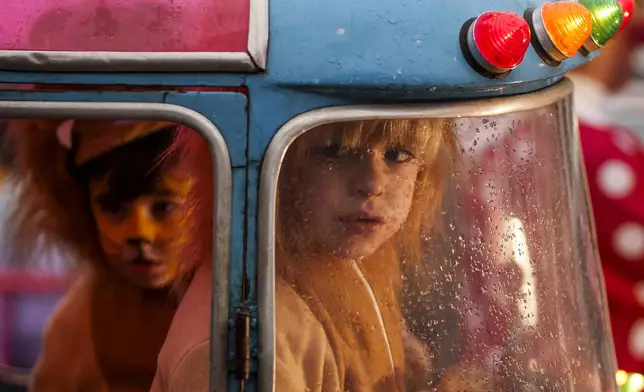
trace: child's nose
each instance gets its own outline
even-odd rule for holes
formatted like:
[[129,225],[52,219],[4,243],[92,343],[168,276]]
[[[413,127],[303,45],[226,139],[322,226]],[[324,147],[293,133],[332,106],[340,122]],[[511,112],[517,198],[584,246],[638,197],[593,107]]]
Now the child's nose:
[[142,205],[136,205],[133,209],[131,218],[127,221],[127,238],[135,238],[150,242],[153,242],[156,236],[156,225],[146,207]]
[[370,153],[362,159],[357,170],[352,182],[353,184],[353,193],[358,195],[361,197],[370,197],[379,196],[383,194],[385,190],[386,181],[382,159],[378,159],[378,154]]

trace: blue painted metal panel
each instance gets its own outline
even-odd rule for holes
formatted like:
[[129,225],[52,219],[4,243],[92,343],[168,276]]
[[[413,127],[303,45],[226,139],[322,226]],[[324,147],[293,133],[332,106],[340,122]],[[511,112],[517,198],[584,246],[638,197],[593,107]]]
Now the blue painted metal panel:
[[247,99],[244,94],[231,92],[167,92],[164,103],[175,104],[188,107],[198,112],[206,117],[215,124],[222,134],[228,146],[229,152],[231,156],[231,162],[234,167],[239,167],[244,166],[246,161],[247,129]]
[[308,0],[295,2],[288,0],[272,0],[270,4],[270,46],[268,64],[268,83],[284,86],[334,87],[340,89],[361,89],[420,90],[432,92],[435,97],[443,91],[462,90],[477,90],[486,95],[497,95],[493,88],[510,87],[519,83],[540,81],[554,78],[589,60],[580,55],[565,61],[558,68],[546,65],[531,46],[522,64],[503,80],[490,80],[478,74],[466,63],[459,46],[459,32],[464,22],[486,11],[512,11],[522,15],[526,9],[545,3],[537,0],[455,0],[445,3],[423,0],[393,1],[356,0],[347,2],[343,0]]
[[[455,0],[446,5],[424,0],[392,1],[357,0],[348,2],[341,0],[303,0],[295,2],[287,0],[271,0],[269,4],[270,20],[270,39],[267,70],[265,74],[195,73],[131,73],[127,74],[0,72],[0,82],[41,83],[68,83],[156,85],[227,86],[257,85],[314,91],[320,94],[345,94],[349,91],[364,90],[364,97],[399,100],[432,100],[471,97],[487,97],[523,93],[549,86],[566,72],[590,60],[580,54],[556,67],[548,66],[530,46],[524,62],[504,79],[492,80],[479,75],[467,64],[460,50],[459,33],[464,22],[486,11],[512,11],[522,15],[529,8],[544,4],[542,0]],[[264,98],[251,91],[252,100]]]

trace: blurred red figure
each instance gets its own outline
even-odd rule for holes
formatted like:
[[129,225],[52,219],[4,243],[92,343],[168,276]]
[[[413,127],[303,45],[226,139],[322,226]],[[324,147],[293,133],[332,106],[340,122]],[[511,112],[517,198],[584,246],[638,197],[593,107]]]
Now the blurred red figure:
[[613,335],[619,368],[628,372],[644,373],[644,201],[644,143],[631,131],[616,125],[606,109],[606,104],[614,93],[621,89],[632,76],[630,61],[632,52],[643,39],[644,19],[636,14],[630,24],[609,43],[598,58],[569,75],[575,86],[574,101],[579,123],[580,136],[593,210],[598,243],[606,287]]

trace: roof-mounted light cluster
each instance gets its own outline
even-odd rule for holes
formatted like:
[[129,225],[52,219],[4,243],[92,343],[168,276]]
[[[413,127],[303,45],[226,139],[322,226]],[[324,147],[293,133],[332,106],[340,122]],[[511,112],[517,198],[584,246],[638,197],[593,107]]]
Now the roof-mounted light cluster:
[[546,3],[535,9],[528,9],[523,17],[513,12],[486,12],[466,22],[461,31],[461,48],[466,59],[475,70],[488,77],[495,78],[503,77],[522,63],[531,41],[535,50],[547,64],[554,66],[580,52],[587,54],[603,47],[617,32],[625,27],[631,19],[634,0],[566,0]]

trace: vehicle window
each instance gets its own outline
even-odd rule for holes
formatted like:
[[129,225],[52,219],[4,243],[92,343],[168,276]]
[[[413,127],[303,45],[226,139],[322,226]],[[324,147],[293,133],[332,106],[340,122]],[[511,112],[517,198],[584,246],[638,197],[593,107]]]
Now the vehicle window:
[[0,382],[15,385],[30,385],[36,390],[95,390],[126,386],[130,390],[149,390],[156,371],[157,358],[180,298],[182,280],[178,254],[186,220],[185,202],[194,182],[182,167],[182,147],[176,142],[183,135],[196,132],[180,124],[162,121],[14,118],[1,122],[5,149],[0,155],[0,354]]
[[309,130],[294,140],[285,153],[278,180],[275,243],[276,390],[303,390],[321,385],[330,390],[403,391],[509,390],[518,391],[605,390],[614,384],[610,341],[604,310],[598,259],[593,251],[588,206],[577,156],[575,132],[557,104],[534,110],[487,118],[392,118],[330,123]]

